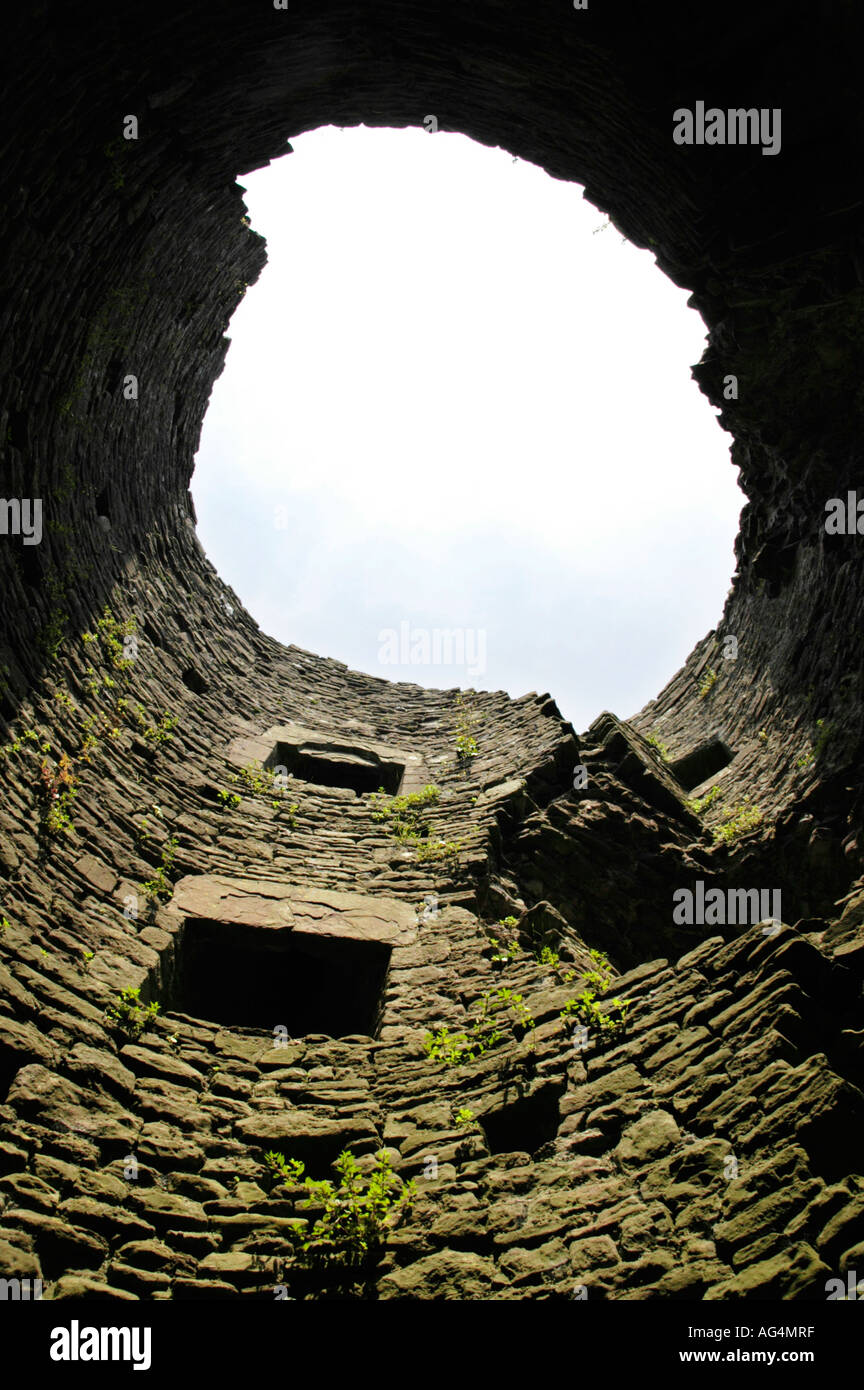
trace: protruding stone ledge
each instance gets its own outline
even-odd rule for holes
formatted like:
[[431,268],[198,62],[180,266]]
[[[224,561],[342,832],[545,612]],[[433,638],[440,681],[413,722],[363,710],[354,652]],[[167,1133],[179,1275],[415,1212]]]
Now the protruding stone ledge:
[[322,937],[341,937],[357,941],[377,942],[390,947],[411,945],[416,939],[416,915],[412,907],[394,899],[330,890],[305,888],[263,879],[246,879],[215,875],[186,876],[177,883],[169,906],[185,918],[193,918],[269,931],[283,930]]

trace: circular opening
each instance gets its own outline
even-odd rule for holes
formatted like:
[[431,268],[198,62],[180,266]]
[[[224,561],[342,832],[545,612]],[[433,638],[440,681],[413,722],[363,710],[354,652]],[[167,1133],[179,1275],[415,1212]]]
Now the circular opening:
[[728,588],[741,495],[728,459],[728,440],[688,371],[705,348],[704,324],[677,288],[570,184],[512,156],[446,132],[330,128],[299,137],[292,155],[243,180],[252,226],[268,237],[269,266],[233,316],[231,349],[206,418],[193,486],[201,538],[220,573],[270,634],[376,675],[426,686],[553,690],[565,715],[584,728],[604,706],[630,713],[650,699],[715,620]]

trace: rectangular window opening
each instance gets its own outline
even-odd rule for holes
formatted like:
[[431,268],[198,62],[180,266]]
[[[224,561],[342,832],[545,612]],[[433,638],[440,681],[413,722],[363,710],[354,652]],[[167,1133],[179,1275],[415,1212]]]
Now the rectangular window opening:
[[684,756],[670,764],[670,769],[682,787],[689,792],[723,769],[733,760],[734,753],[723,740],[716,736],[699,745]]
[[279,742],[265,764],[270,769],[281,765],[294,777],[320,786],[349,788],[359,795],[375,792],[382,788],[390,795],[397,794],[401,785],[405,769],[402,763],[381,758],[374,751],[349,747],[335,747],[331,744],[316,745],[308,743],[297,746]]
[[187,919],[179,936],[173,981],[165,1003],[166,1009],[228,1026],[273,1030],[284,1027],[290,1039],[316,1033],[336,1038],[354,1034],[375,1037],[380,1024],[391,949],[381,943],[301,932],[277,931],[198,919]]

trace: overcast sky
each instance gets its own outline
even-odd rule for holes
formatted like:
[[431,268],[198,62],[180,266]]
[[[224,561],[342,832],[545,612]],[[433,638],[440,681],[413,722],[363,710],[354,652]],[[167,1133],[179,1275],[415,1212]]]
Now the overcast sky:
[[325,128],[294,140],[294,153],[242,179],[252,226],[268,241],[269,264],[232,319],[226,369],[213,391],[192,484],[200,538],[211,560],[266,633],[375,675],[432,686],[551,693],[580,732],[606,707],[626,718],[654,696],[720,615],[734,567],[733,543],[743,499],[715,413],[689,374],[705,347],[704,323],[646,252],[627,245],[575,185],[554,180],[537,167],[445,132]]

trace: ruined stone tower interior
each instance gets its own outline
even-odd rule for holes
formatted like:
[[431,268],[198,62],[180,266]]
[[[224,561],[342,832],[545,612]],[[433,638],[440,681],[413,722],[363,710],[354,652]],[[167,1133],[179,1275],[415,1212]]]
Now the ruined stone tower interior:
[[[0,1274],[40,1282],[48,1299],[356,1298],[386,1300],[812,1300],[864,1259],[862,930],[860,536],[825,531],[826,503],[860,485],[862,255],[858,86],[850,7],[829,3],[815,28],[805,7],[758,4],[722,12],[694,5],[463,3],[350,5],[337,1],[17,5],[6,20],[8,73],[3,92],[2,498],[43,500],[42,544],[0,536],[3,606],[0,639]],[[189,485],[204,409],[225,358],[229,317],[266,262],[235,180],[280,155],[290,137],[323,125],[420,126],[429,111],[451,129],[571,180],[693,300],[710,333],[695,379],[720,414],[745,495],[732,589],[718,623],[642,712],[602,712],[585,732],[564,721],[553,698],[394,685],[265,636],[213,569],[197,538]],[[783,108],[781,151],[675,145],[671,113],[704,98],[722,107]],[[305,1183],[356,1181],[361,1198],[377,1173],[386,1211],[379,1225],[327,1226],[326,1197]],[[761,906],[746,916],[674,915],[680,891]]]

